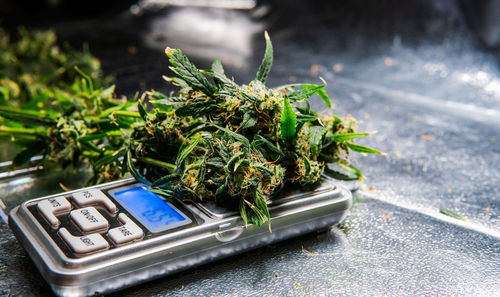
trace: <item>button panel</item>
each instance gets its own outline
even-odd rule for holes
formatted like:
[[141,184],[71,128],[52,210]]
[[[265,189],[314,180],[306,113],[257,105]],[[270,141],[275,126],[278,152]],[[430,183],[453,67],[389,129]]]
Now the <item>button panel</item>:
[[130,242],[134,240],[142,239],[144,233],[142,229],[138,226],[126,215],[124,213],[120,213],[118,217],[119,221],[124,225],[116,228],[110,229],[107,236],[117,244],[122,244]]
[[108,221],[93,207],[84,208],[71,211],[70,216],[72,220],[79,228],[82,232],[87,233],[101,231],[105,231],[109,226]]
[[[79,258],[137,242],[154,236],[141,222],[137,220],[129,210],[103,192],[97,189],[90,189],[66,195],[40,200],[26,206],[39,223],[65,255],[71,258]],[[183,214],[191,213],[181,206]]]

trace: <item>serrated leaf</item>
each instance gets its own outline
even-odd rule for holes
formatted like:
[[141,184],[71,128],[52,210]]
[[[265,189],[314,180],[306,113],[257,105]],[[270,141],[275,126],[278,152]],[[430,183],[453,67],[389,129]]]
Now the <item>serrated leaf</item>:
[[172,65],[173,65],[172,70],[184,80],[188,85],[194,89],[202,92],[209,97],[214,98],[214,94],[216,90],[213,85],[209,82],[191,61],[183,54],[181,50],[177,49],[173,49],[167,48],[165,51]]
[[312,90],[312,89],[316,89],[316,92],[315,93],[324,101],[326,105],[330,108],[332,107],[332,104],[330,100],[329,96],[323,88],[321,88],[317,89],[317,85],[310,85],[304,84],[303,86],[304,88]]
[[301,131],[299,130],[303,127],[305,123],[309,122],[313,122],[319,119],[317,117],[312,115],[298,114],[297,116],[297,120],[296,131]]
[[177,167],[180,167],[181,164],[196,147],[202,140],[202,138],[198,138],[200,137],[193,139],[193,140],[190,144],[186,146],[182,145],[179,150],[177,154],[177,158],[175,164],[176,162]]
[[281,138],[286,142],[292,142],[295,136],[295,127],[297,119],[296,120],[296,115],[293,110],[291,106],[287,95],[285,93],[284,98],[284,109],[280,119],[281,131]]
[[241,124],[238,128],[237,131],[241,131],[242,130],[247,129],[254,126],[258,121],[258,119],[256,115],[250,112],[248,112],[244,114],[244,116],[243,120]]
[[258,71],[257,74],[256,79],[264,84],[265,84],[268,75],[272,66],[273,62],[273,48],[272,43],[267,32],[265,30],[266,47],[264,56]]
[[260,146],[264,144],[269,150],[281,156],[284,156],[284,153],[275,145],[265,138],[260,135],[256,134],[254,136],[254,145],[256,146]]
[[211,113],[214,109],[211,102],[205,101],[201,101],[203,102],[198,102],[186,104],[176,109],[175,114],[178,116],[185,116],[200,117]]
[[250,149],[250,143],[248,139],[244,136],[243,135],[232,131],[228,129],[214,124],[213,126],[224,132],[234,139],[241,142],[243,144],[245,148]]
[[259,165],[255,164],[251,166],[261,172],[264,176],[268,178],[272,178],[273,174],[273,172],[264,166]]
[[324,87],[323,85],[321,86],[317,86],[309,88],[304,88],[304,89],[291,92],[288,95],[290,101],[293,102],[305,100],[315,94]]
[[328,131],[328,130],[321,126],[313,126],[308,128],[308,138],[311,150],[311,153],[315,156],[317,155],[319,151],[319,147],[321,143],[323,135]]
[[238,161],[240,157],[244,155],[244,153],[240,151],[233,156],[231,158],[225,167],[226,170],[230,173],[232,173],[234,170],[235,165],[237,161]]
[[350,142],[346,142],[347,146],[352,150],[360,153],[375,154],[380,154],[382,155],[385,154],[375,149],[364,146]]
[[211,66],[213,76],[215,81],[221,85],[223,87],[225,87],[231,90],[235,90],[238,87],[236,83],[230,79],[225,75],[224,70],[222,64],[220,60],[217,60],[212,63],[212,68]]
[[227,165],[226,164],[222,159],[223,158],[215,157],[213,158],[211,158],[206,161],[206,164],[209,166],[221,168],[223,168]]
[[[306,107],[302,107],[296,106],[295,108],[303,115],[311,115],[318,116],[318,113],[313,110],[307,109]],[[307,100],[306,103],[308,103]]]
[[241,159],[237,161],[234,167],[234,170],[232,171],[236,172],[237,171],[239,167],[247,165],[250,163],[248,159]]

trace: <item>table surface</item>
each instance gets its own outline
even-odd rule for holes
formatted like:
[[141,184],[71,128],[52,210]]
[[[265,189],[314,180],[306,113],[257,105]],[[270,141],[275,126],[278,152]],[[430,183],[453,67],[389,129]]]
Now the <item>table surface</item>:
[[[273,86],[291,82],[319,82],[320,76],[328,82],[326,89],[337,106],[332,112],[340,116],[352,115],[357,118],[360,130],[379,132],[358,142],[386,152],[386,156],[353,156],[353,163],[362,169],[366,178],[361,190],[355,193],[356,202],[344,222],[324,232],[310,234],[205,265],[118,292],[115,296],[321,296],[330,295],[365,296],[369,295],[400,296],[430,295],[477,296],[498,296],[500,288],[500,80],[498,52],[485,49],[468,29],[454,1],[412,1],[401,4],[388,2],[379,12],[373,3],[360,9],[358,1],[348,4],[327,4],[314,6],[306,1],[297,1],[292,5],[283,5],[278,1],[268,17],[259,18],[249,12],[193,8],[172,8],[135,15],[126,12],[118,15],[41,23],[36,26],[56,28],[60,40],[69,40],[74,46],[86,40],[92,52],[101,59],[105,71],[117,77],[117,93],[130,95],[139,90],[169,90],[160,75],[167,73],[168,62],[163,52],[166,45],[183,49],[200,67],[207,67],[213,59],[221,59],[228,73],[239,83],[251,82],[256,72],[264,50],[263,29],[269,30],[275,49],[275,58],[268,84]],[[0,221],[0,296],[51,296],[51,291],[5,223]],[[2,180],[0,194],[2,201],[9,206],[28,199],[60,191],[59,182],[75,189],[85,182],[84,174],[71,171],[26,175],[19,178]],[[465,221],[457,220],[439,213],[440,206],[465,216]],[[322,100],[314,98],[311,107],[324,110]],[[1,157],[8,158],[12,152],[4,142]]]

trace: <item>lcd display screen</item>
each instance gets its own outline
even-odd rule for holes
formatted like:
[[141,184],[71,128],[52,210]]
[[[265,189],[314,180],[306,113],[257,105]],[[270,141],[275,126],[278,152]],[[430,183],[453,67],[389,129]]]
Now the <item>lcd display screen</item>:
[[186,225],[191,223],[191,220],[185,215],[168,202],[164,200],[156,194],[150,191],[144,185],[137,185],[131,187],[115,189],[109,192],[113,197],[150,231],[154,233],[160,232],[180,226]]

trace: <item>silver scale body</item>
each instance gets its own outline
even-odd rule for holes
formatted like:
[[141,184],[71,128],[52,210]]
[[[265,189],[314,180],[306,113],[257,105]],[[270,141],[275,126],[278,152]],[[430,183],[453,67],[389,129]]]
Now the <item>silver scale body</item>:
[[294,193],[272,199],[269,208],[271,216],[272,233],[267,226],[244,225],[237,212],[220,211],[202,204],[184,204],[185,208],[197,217],[198,223],[194,226],[171,232],[164,232],[157,236],[81,257],[69,256],[65,254],[41,225],[28,208],[42,200],[55,197],[66,196],[88,189],[95,188],[105,191],[137,183],[132,179],[123,180],[60,194],[30,200],[10,211],[9,224],[14,233],[54,292],[60,296],[90,296],[96,293],[107,293],[232,255],[316,230],[323,229],[340,222],[346,214],[352,203],[351,192],[331,179],[325,177],[322,184],[314,190],[306,193]]

